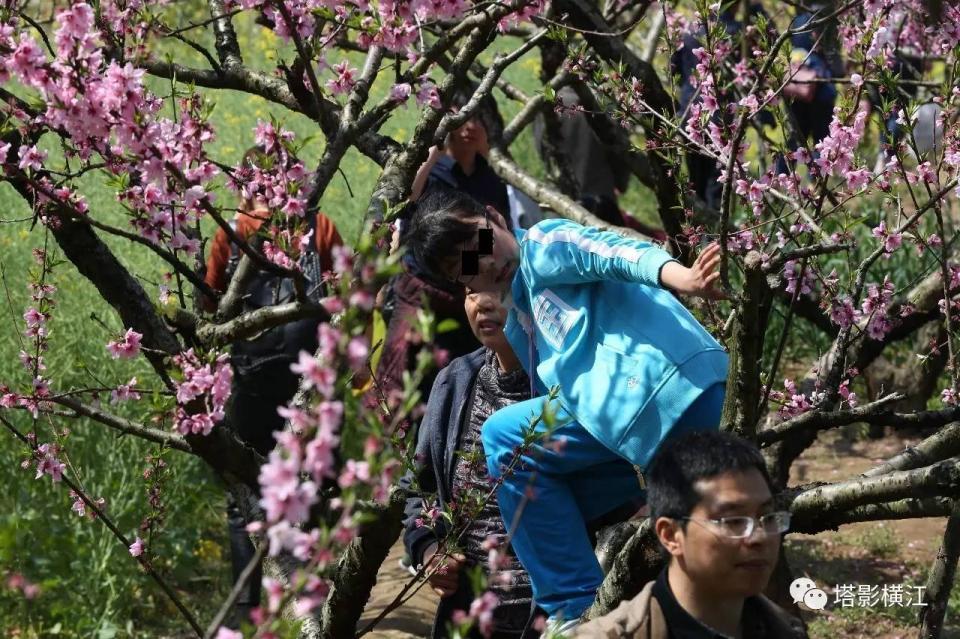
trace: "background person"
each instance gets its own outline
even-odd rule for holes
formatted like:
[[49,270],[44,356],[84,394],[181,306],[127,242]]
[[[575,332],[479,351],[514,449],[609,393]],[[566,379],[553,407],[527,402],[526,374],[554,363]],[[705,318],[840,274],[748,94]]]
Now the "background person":
[[657,536],[670,561],[659,576],[632,599],[621,603],[615,610],[579,628],[576,638],[638,639],[798,639],[806,636],[801,623],[762,595],[777,562],[782,534],[789,528],[789,513],[776,511],[767,470],[761,453],[752,444],[726,432],[703,431],[685,434],[664,444],[645,473],[652,521]]
[[[266,457],[275,444],[273,433],[283,428],[284,421],[276,409],[289,403],[298,388],[299,376],[289,370],[300,350],[316,351],[319,319],[305,319],[270,329],[249,340],[241,340],[231,346],[231,363],[234,373],[226,420],[242,440]],[[324,295],[320,291],[320,274],[333,269],[332,248],[344,243],[332,221],[319,211],[307,220],[315,241],[299,258],[303,271],[317,288],[313,295],[317,300]],[[205,282],[215,290],[224,292],[240,258],[239,249],[231,244],[226,232],[221,228],[215,233],[206,262]],[[244,311],[250,311],[265,306],[292,301],[292,283],[265,271],[257,271],[244,292]],[[232,575],[235,582],[256,552],[246,529],[246,522],[236,506],[228,496],[227,513],[231,554]],[[231,226],[240,238],[250,242],[273,216],[263,202],[246,199],[241,202]],[[248,580],[246,589],[237,599],[234,621],[247,618],[249,611],[260,604],[261,577],[259,570]],[[208,311],[216,311],[216,303],[206,298],[203,303]],[[254,149],[246,153],[244,164],[258,151]]]

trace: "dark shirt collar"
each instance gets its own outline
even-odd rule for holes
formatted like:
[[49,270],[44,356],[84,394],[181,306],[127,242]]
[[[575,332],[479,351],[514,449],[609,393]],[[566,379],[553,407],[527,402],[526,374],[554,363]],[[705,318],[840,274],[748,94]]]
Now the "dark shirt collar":
[[[670,639],[731,639],[733,638],[709,627],[690,615],[679,603],[672,592],[667,577],[666,567],[658,577],[654,585],[652,594],[657,600],[663,613]],[[745,600],[742,615],[742,622],[744,633],[744,639],[765,639],[768,635],[766,625],[760,612],[760,604],[757,597],[750,597]]]

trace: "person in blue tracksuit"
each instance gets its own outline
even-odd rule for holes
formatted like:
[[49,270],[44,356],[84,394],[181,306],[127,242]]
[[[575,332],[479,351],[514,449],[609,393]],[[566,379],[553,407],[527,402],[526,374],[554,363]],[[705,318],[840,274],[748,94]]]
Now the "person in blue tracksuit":
[[[689,269],[656,246],[560,219],[544,220],[526,231],[509,231],[501,214],[460,193],[434,193],[419,201],[407,232],[407,247],[420,264],[438,277],[462,283],[471,292],[496,292],[510,311],[504,333],[531,378],[533,399],[511,405],[491,415],[480,433],[492,477],[504,477],[497,496],[504,522],[517,522],[511,544],[531,578],[536,603],[549,613],[554,627],[569,628],[592,603],[602,578],[584,523],[643,493],[633,468],[621,459],[643,469],[666,437],[693,430],[718,427],[724,396],[728,359],[726,352],[669,291],[714,298],[722,296],[717,287],[719,248],[707,247]],[[514,457],[532,417],[540,414],[553,386],[560,386],[556,411],[559,425],[552,438],[563,445],[534,446],[510,474],[502,472]]]

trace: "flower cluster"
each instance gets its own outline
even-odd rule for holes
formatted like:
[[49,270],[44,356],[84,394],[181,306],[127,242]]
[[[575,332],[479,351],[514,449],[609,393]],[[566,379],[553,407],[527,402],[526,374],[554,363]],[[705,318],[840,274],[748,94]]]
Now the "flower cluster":
[[181,379],[175,382],[176,392],[175,427],[182,435],[195,434],[208,435],[216,423],[224,419],[226,402],[231,392],[232,372],[228,355],[222,354],[214,357],[212,362],[204,362],[195,354],[193,348],[174,356],[173,361],[180,371]]
[[37,447],[35,455],[37,459],[36,472],[35,478],[39,479],[45,475],[49,475],[54,483],[61,481],[63,474],[66,469],[66,464],[60,458],[61,450],[59,445],[55,443],[44,443]]
[[143,335],[129,328],[121,338],[108,342],[106,348],[114,359],[131,359],[139,355],[141,342]]

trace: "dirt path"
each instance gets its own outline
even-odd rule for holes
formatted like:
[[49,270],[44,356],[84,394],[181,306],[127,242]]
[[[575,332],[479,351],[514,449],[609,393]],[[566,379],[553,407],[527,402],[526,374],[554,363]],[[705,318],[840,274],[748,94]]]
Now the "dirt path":
[[[793,535],[788,537],[785,551],[796,576],[809,576],[829,594],[828,606],[824,612],[804,612],[812,639],[913,639],[917,633],[916,614],[920,608],[907,606],[861,605],[858,598],[854,606],[844,607],[836,602],[835,591],[839,584],[882,588],[903,584],[906,588],[925,585],[927,569],[937,553],[945,527],[942,517],[884,522],[870,522],[847,525],[815,536]],[[797,460],[792,469],[791,484],[819,481],[835,482],[853,478],[919,440],[892,437],[876,440],[851,441],[834,432],[826,434]],[[958,639],[960,635],[955,609],[952,605],[945,624],[943,639]]]
[[[383,639],[407,639],[428,637],[439,598],[428,588],[422,587],[412,598],[381,621],[367,637]],[[399,562],[404,553],[403,543],[398,540],[391,549],[390,554],[378,573],[377,584],[372,593],[370,603],[361,619],[360,628],[378,616],[412,578],[409,572],[400,567]]]

